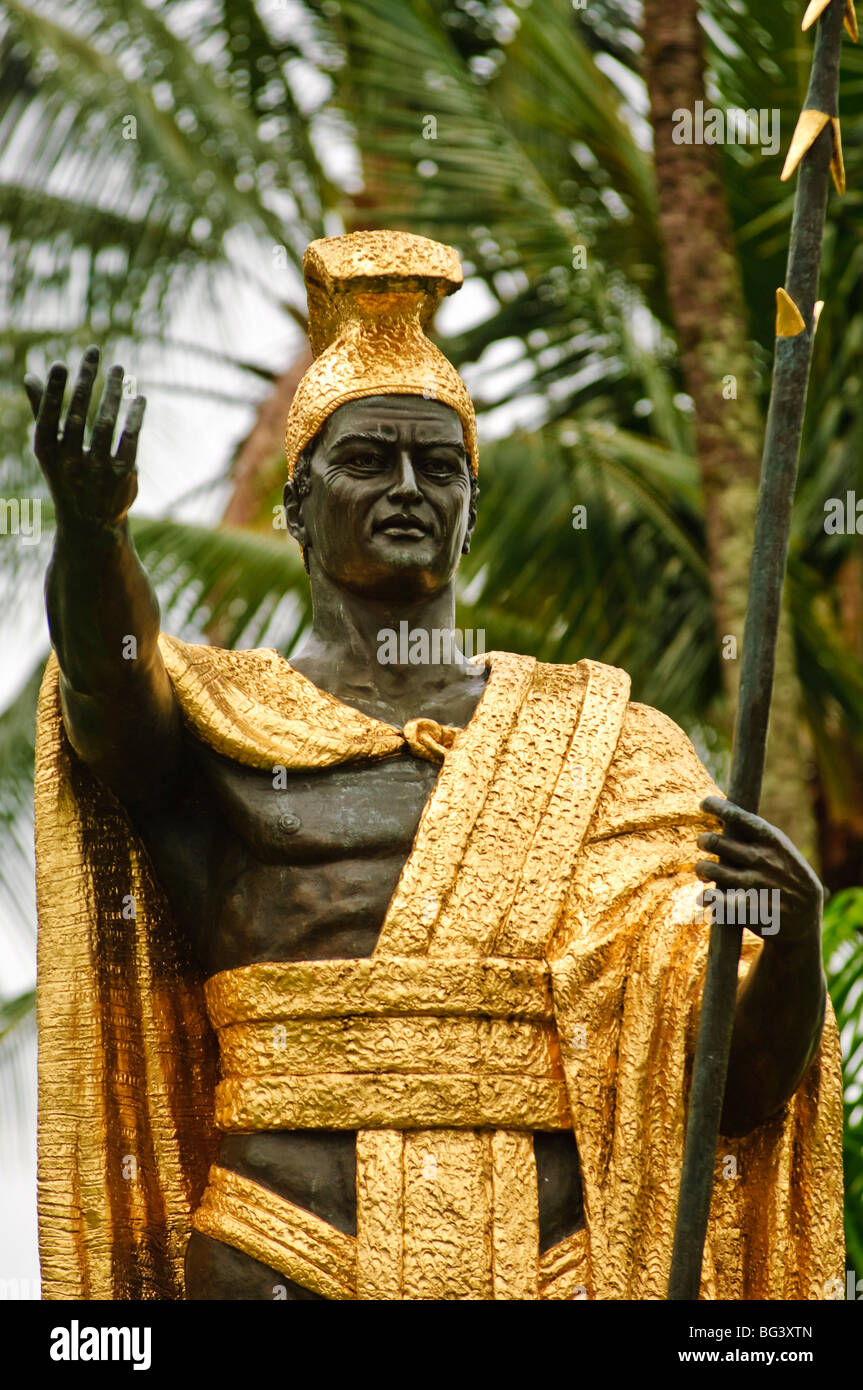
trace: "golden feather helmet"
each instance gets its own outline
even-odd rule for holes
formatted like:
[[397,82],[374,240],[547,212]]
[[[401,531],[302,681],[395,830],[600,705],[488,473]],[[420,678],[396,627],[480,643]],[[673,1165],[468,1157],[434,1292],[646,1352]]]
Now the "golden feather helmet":
[[456,250],[421,236],[396,231],[374,230],[315,240],[308,245],[303,263],[309,310],[309,342],[315,359],[299,383],[287,417],[285,442],[288,473],[292,477],[298,458],[329,417],[341,404],[374,395],[403,394],[438,400],[454,409],[460,418],[471,472],[476,476],[479,467],[476,422],[471,398],[458,372],[424,333],[441,299],[459,289],[464,279]]

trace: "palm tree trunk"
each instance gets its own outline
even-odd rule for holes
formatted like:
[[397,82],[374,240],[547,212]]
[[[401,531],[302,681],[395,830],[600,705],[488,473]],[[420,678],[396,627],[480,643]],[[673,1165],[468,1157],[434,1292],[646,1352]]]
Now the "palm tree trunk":
[[[746,328],[748,319],[717,147],[702,143],[675,143],[672,134],[682,126],[675,112],[695,112],[697,102],[705,102],[703,43],[696,0],[644,0],[644,73],[650,100],[659,209],[668,294],[686,385],[695,407],[695,436],[705,505],[707,549],[718,641],[732,635],[740,648],[748,594],[748,577],[764,425],[753,392],[754,370]],[[775,686],[761,812],[784,829],[805,853],[815,852],[814,823],[806,770],[809,760],[788,623],[783,621],[778,645]],[[736,695],[739,662],[722,660],[728,705]]]
[[[286,418],[298,384],[313,359],[307,343],[300,350],[291,365],[276,377],[270,392],[259,404],[252,428],[236,447],[232,461],[233,486],[221,521],[222,525],[245,526],[258,530],[272,525],[272,508],[274,501],[281,502],[281,486],[286,478],[284,462],[284,435]],[[215,646],[225,646],[228,619],[211,620],[204,629],[209,643]],[[218,598],[218,589],[212,597]]]
[[[260,402],[252,429],[235,450],[232,470],[233,488],[222,519],[225,525],[260,525],[262,508],[269,502],[283,464],[285,421],[298,384],[313,359],[308,346],[303,346],[290,366],[277,377],[270,394]],[[278,461],[277,469],[273,468],[274,461]]]

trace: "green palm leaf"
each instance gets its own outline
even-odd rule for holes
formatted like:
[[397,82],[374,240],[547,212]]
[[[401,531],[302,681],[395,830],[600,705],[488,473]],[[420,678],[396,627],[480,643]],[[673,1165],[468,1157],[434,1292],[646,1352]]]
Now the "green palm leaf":
[[829,990],[841,1036],[845,1093],[843,1142],[845,1181],[846,1244],[851,1265],[859,1271],[863,1266],[863,1225],[860,1220],[863,1209],[863,1009],[860,1004],[863,993],[863,891],[857,889],[838,894],[826,907],[824,929],[824,954]]

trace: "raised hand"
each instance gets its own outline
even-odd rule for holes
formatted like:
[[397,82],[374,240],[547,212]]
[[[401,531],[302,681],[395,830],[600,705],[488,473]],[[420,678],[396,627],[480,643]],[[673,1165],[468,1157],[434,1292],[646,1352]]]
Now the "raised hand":
[[136,453],[146,402],[144,396],[137,396],[131,404],[116,453],[112,455],[111,448],[121,400],[124,372],[122,366],[111,367],[94,426],[89,451],[84,448],[84,429],[101,355],[97,347],[89,347],[85,352],[61,434],[59,425],[68,371],[63,363],[53,363],[45,385],[33,375],[26,375],[24,384],[36,422],[34,450],[54,500],[58,523],[88,528],[114,528],[123,521],[137,494]]

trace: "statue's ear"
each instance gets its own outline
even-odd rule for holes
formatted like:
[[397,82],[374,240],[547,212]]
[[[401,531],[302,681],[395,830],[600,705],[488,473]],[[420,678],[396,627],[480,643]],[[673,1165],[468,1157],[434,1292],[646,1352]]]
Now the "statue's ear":
[[304,550],[308,541],[307,532],[302,519],[302,503],[299,498],[293,482],[290,478],[284,485],[283,498],[287,528],[293,537]]
[[462,548],[462,554],[467,554],[470,549],[472,536],[476,523],[477,516],[476,507],[476,497],[478,493],[478,488],[473,488],[472,493],[468,516],[468,524]]

